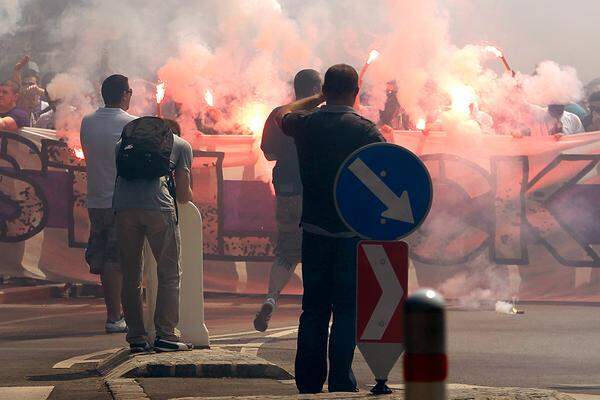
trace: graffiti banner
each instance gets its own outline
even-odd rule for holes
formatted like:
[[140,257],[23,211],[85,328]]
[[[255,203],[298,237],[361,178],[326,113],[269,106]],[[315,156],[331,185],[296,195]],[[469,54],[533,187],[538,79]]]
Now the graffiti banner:
[[[443,133],[394,132],[388,139],[417,153],[429,169],[434,185],[434,203],[426,223],[409,238],[411,262],[411,287],[435,286],[451,297],[479,300],[507,298],[591,301],[600,300],[600,132],[566,136],[558,140],[552,137],[518,138],[499,136],[448,135]],[[58,281],[96,281],[96,277],[89,274],[83,255],[89,229],[85,204],[86,181],[85,164],[51,131],[27,129],[17,134],[1,133],[0,170],[0,274],[32,276]],[[257,143],[246,137],[214,138],[205,146],[196,146],[192,171],[194,202],[202,212],[205,261],[205,290],[258,293],[265,291],[276,239],[275,200],[270,184],[254,177],[255,164],[260,158]],[[300,268],[287,291],[299,293],[301,289]],[[240,148],[252,154],[239,156]]]

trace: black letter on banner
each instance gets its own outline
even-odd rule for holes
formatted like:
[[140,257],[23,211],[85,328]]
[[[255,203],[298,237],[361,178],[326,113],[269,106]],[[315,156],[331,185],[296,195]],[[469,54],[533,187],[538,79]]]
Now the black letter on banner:
[[506,157],[501,156],[491,158],[491,174],[495,179],[494,204],[495,219],[492,230],[493,244],[490,248],[490,257],[496,264],[529,264],[525,233],[526,228],[525,209],[525,195],[527,188],[528,166],[528,160],[526,156]]
[[7,132],[0,132],[1,143],[0,148],[0,242],[22,242],[36,235],[45,227],[47,220],[47,202],[41,187],[22,170],[17,160],[10,154],[9,147],[14,148],[19,144],[24,145],[40,159],[39,151],[33,143],[13,133]]
[[420,229],[407,239],[411,247],[411,257],[420,262],[432,265],[453,265],[465,263],[478,255],[488,246],[490,239],[489,232],[493,223],[492,186],[490,176],[483,168],[468,160],[456,156],[439,154],[421,156],[432,177],[434,191],[432,209],[427,219]]
[[547,208],[548,204],[559,194],[575,185],[584,177],[593,170],[600,160],[600,155],[559,155],[529,182],[526,193],[526,217],[534,232],[552,255],[562,264],[568,266],[585,267],[600,266],[600,257],[589,245],[579,238],[566,226],[559,221]]

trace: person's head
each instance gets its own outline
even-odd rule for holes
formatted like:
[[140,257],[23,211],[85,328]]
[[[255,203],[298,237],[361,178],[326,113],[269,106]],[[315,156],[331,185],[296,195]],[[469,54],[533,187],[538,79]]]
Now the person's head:
[[19,85],[11,80],[7,80],[0,83],[0,111],[8,111],[15,107],[18,99],[19,89],[20,91]]
[[391,80],[386,83],[386,94],[389,96],[395,95],[398,91],[398,86],[396,80]]
[[589,96],[588,100],[588,104],[590,112],[590,118],[592,127],[590,128],[593,130],[600,130],[600,91],[596,91]]
[[294,88],[296,99],[301,99],[309,97],[318,93],[321,91],[322,82],[320,74],[316,70],[310,69],[304,69],[297,73],[294,79]]
[[24,87],[28,87],[38,85],[39,81],[38,77],[34,75],[29,75],[31,76],[24,76],[22,79],[21,86]]
[[600,91],[598,91],[591,94],[588,99],[589,108],[591,113],[595,113],[600,115]]
[[102,97],[106,107],[115,108],[120,108],[124,110],[128,110],[132,94],[132,91],[129,86],[128,78],[122,75],[115,74],[110,76],[103,81],[101,88]]
[[554,118],[558,120],[563,116],[565,109],[565,105],[559,104],[552,104],[548,106],[548,113]]
[[173,134],[177,136],[181,136],[181,129],[179,123],[173,119],[163,118],[164,121],[167,127],[171,130]]
[[322,90],[328,104],[333,104],[353,106],[357,95],[359,91],[358,80],[358,72],[352,67],[345,64],[338,64],[329,68],[326,73]]

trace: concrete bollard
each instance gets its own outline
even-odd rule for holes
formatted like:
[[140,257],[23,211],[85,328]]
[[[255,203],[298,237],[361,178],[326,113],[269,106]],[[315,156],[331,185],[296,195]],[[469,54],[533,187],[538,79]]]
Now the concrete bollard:
[[181,241],[181,258],[182,278],[180,298],[180,318],[179,327],[184,341],[193,343],[196,348],[209,348],[209,333],[205,324],[204,315],[203,270],[203,251],[202,220],[200,212],[193,203],[189,202],[185,204],[179,204],[179,210]]
[[[209,334],[204,319],[203,270],[203,254],[202,221],[200,212],[194,204],[190,202],[185,204],[178,204],[180,234],[181,234],[181,264],[182,277],[180,293],[180,318],[178,327],[184,341],[190,342],[197,348],[209,348]],[[144,265],[146,280],[146,297],[145,322],[149,340],[153,341],[155,336],[153,317],[155,309],[157,290],[156,262],[148,245],[145,244]]]
[[404,359],[405,400],[446,400],[446,382],[448,366],[446,352],[445,303],[440,294],[430,289],[423,289],[408,298],[405,304],[405,337],[406,347]]

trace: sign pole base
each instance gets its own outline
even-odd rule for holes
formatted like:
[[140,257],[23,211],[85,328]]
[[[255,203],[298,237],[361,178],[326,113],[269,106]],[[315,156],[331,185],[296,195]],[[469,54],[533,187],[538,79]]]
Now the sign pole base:
[[387,379],[376,379],[376,385],[371,389],[371,393],[374,395],[382,395],[391,394],[392,390],[386,385]]

